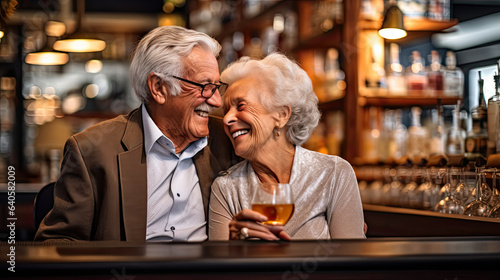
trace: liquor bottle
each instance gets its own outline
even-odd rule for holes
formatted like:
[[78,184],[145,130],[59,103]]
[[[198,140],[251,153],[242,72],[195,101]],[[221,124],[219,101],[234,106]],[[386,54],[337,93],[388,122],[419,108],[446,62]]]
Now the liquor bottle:
[[400,49],[398,45],[394,43],[390,43],[390,61],[389,66],[387,70],[387,84],[388,90],[390,95],[406,95],[407,90],[406,87],[406,82],[402,66],[399,59]]
[[325,67],[324,71],[325,75],[325,82],[324,86],[325,90],[325,97],[326,101],[338,99],[343,97],[344,91],[346,87],[345,80],[345,73],[339,68],[338,59],[338,50],[334,48],[330,48],[327,52],[325,60]]
[[421,125],[421,109],[418,107],[414,107],[411,109],[412,119],[412,124],[408,130],[409,139],[408,140],[408,156],[410,160],[416,161],[420,161],[421,158],[426,158],[428,155],[428,151],[426,148],[426,144],[428,140],[429,135],[428,130]]
[[385,163],[388,162],[390,155],[390,151],[391,133],[393,129],[394,122],[393,111],[388,109],[383,112],[382,123],[382,127],[380,131],[380,135],[377,148],[377,153],[379,158],[379,162]]
[[402,111],[403,110],[399,109],[394,112],[394,123],[393,130],[391,134],[391,140],[389,146],[389,157],[392,158],[397,162],[407,154],[408,142],[408,131],[406,127],[402,122]]
[[380,136],[380,132],[378,124],[377,111],[377,107],[370,107],[369,112],[369,121],[370,125],[369,128],[364,131],[363,140],[363,157],[366,163],[370,164],[374,164],[378,163],[379,158],[377,153],[377,149]]
[[465,142],[466,134],[465,130],[460,127],[460,101],[458,101],[454,111],[452,111],[453,117],[452,122],[452,126],[449,130],[447,135],[446,154],[449,155],[464,155],[465,151]]
[[465,152],[465,157],[470,161],[474,161],[481,156],[486,158],[487,150],[488,135],[487,128],[487,109],[483,89],[484,81],[481,77],[481,71],[479,71],[479,78],[478,82],[479,86],[479,105],[471,109],[472,125],[472,130],[468,134],[466,139]]
[[434,50],[431,51],[430,60],[431,62],[427,69],[428,83],[428,88],[431,92],[435,93],[439,91],[442,91],[444,86],[443,83],[443,70],[440,62],[440,58],[438,52]]
[[376,89],[383,87],[382,85],[383,81],[383,76],[385,76],[385,70],[378,64],[376,59],[377,55],[376,54],[376,50],[377,46],[371,46],[370,44],[369,57],[370,65],[366,70],[365,85],[367,88]]
[[[499,79],[499,74],[498,72],[494,75],[495,87],[495,93],[492,97],[488,99],[487,115],[488,121],[487,125],[488,127],[488,148],[487,155],[496,153],[497,133],[498,121],[500,109],[500,93],[498,85]],[[500,67],[497,63],[498,70],[500,71]]]
[[462,70],[456,66],[456,58],[453,52],[449,51],[448,50],[446,58],[446,67],[444,71],[444,95],[449,96],[463,97],[464,81],[464,74]]
[[413,51],[410,57],[411,64],[406,70],[406,76],[407,86],[408,90],[419,90],[421,91],[426,89],[428,85],[428,79],[427,74],[424,68],[424,62],[420,55],[419,51]]
[[444,154],[445,152],[446,135],[444,125],[444,121],[441,114],[442,110],[442,106],[438,104],[438,107],[432,111],[432,119],[433,123],[431,133],[430,131],[429,146],[429,155],[437,155]]

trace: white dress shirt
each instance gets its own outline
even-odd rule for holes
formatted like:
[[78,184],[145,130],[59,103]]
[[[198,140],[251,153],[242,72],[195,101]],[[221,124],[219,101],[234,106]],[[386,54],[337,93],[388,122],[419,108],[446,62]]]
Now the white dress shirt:
[[199,180],[192,157],[207,145],[207,137],[200,139],[192,143],[183,151],[179,154],[175,154],[175,148],[171,140],[164,136],[152,119],[143,103],[142,111],[144,134],[144,145],[147,162],[147,179],[148,195],[147,218],[146,240],[153,241],[203,241],[207,239],[206,230],[206,223],[202,197]]

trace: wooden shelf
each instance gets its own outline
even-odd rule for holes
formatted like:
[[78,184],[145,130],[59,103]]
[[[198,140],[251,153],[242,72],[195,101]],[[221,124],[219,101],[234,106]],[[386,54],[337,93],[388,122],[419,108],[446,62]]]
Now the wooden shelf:
[[[447,21],[441,21],[425,19],[417,19],[405,18],[404,23],[405,23],[405,27],[408,32],[407,36],[403,38],[394,40],[385,39],[389,42],[395,42],[402,43],[411,42],[415,40],[428,37],[437,32],[440,32],[454,26],[459,22],[455,19]],[[382,26],[382,21],[369,21],[365,20],[360,22],[360,26],[362,30],[377,30]]]
[[[461,99],[460,97],[444,96],[442,92],[417,91],[413,91],[406,95],[402,96],[378,95],[371,96],[361,95],[358,98],[358,105],[362,107],[367,106],[394,107],[426,106],[438,105],[439,101],[443,105],[455,105]],[[387,95],[387,91],[380,91],[383,92]]]
[[[454,19],[446,21],[440,21],[427,19],[423,19],[405,18],[404,23],[406,30],[410,32],[438,32],[450,28],[454,26],[458,23],[458,20]],[[363,20],[359,22],[361,30],[377,30],[382,26],[382,21]]]

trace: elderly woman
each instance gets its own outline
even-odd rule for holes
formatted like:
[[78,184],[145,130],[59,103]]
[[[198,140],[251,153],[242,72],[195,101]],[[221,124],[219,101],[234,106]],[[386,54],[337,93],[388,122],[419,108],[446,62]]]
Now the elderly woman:
[[[230,84],[224,96],[224,121],[225,131],[231,140],[237,155],[245,159],[228,170],[227,174],[219,177],[214,181],[210,200],[209,223],[209,240],[221,240],[247,238],[258,238],[267,240],[292,239],[365,238],[362,206],[356,178],[351,165],[340,157],[322,154],[305,149],[299,146],[307,140],[318,123],[320,115],[317,105],[318,101],[313,90],[311,81],[305,72],[298,65],[281,54],[274,53],[261,60],[251,60],[245,57],[230,65],[221,75],[221,80]],[[271,182],[287,183],[291,185],[295,203],[294,214],[285,226],[270,226],[262,224],[267,217],[251,210],[251,201],[254,190],[262,184]]]

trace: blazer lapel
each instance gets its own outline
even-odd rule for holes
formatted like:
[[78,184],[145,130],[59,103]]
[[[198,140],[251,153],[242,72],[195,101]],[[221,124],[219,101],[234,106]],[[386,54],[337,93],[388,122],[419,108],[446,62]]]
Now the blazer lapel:
[[[196,167],[198,177],[201,189],[206,219],[208,216],[208,207],[211,185],[216,175],[214,173],[220,170],[220,166],[211,154],[210,146],[208,146],[194,156],[193,161]],[[214,166],[215,170],[211,168]]]
[[147,180],[146,159],[143,144],[142,109],[141,108],[131,113],[122,139],[122,143],[125,147],[125,152],[118,154],[118,161],[120,178],[122,217],[126,241],[135,241],[144,242],[146,237],[147,205]]

